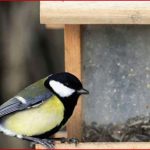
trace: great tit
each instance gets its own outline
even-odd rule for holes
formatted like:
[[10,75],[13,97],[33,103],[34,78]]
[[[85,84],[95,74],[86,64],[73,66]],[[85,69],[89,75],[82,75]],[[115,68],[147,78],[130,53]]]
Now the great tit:
[[16,95],[16,96],[12,98],[0,106],[0,131],[7,135],[12,136],[37,143],[43,144],[43,145],[48,147],[51,146],[51,142],[48,140],[50,136],[57,132],[68,120],[72,114],[75,107],[77,103],[78,99],[81,94],[88,94],[88,90],[84,89],[79,79],[72,74],[65,72],[53,74],[43,79],[38,81],[27,87]]

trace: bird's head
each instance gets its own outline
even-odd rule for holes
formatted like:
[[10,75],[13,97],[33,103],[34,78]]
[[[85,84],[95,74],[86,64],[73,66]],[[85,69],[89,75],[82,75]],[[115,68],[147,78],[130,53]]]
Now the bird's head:
[[62,73],[53,74],[49,76],[46,80],[44,84],[46,88],[47,88],[55,94],[61,98],[65,98],[70,97],[74,95],[79,96],[82,94],[88,94],[89,92],[85,89],[83,88],[82,84],[79,79],[72,74],[66,72],[62,72]]

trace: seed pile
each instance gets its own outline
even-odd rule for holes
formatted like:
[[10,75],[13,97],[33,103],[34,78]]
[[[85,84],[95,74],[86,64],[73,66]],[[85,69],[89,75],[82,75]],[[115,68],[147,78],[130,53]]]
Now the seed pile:
[[129,141],[134,142],[150,142],[150,117],[146,117],[140,116],[141,117],[137,117],[129,119],[125,124],[121,124],[115,125],[111,124],[107,125],[99,125],[95,122],[92,122],[91,125],[86,125],[84,122],[84,127],[83,131],[84,131],[82,140],[85,142],[125,142]]

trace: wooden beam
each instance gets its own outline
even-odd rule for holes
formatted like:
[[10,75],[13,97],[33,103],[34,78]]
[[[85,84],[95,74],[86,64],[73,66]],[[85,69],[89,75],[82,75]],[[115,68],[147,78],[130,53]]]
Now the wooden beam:
[[117,1],[95,1],[97,2],[89,1],[84,2],[80,1],[47,1],[41,1],[40,4],[40,15],[41,23],[44,24],[150,24],[150,2],[144,1],[121,1],[123,2]]
[[[65,25],[64,31],[65,47],[65,71],[72,73],[78,77],[81,81],[81,48],[80,29],[80,25]],[[67,125],[67,129],[68,137],[70,138],[75,137],[79,139],[81,139],[82,133],[82,100],[83,99],[79,98],[78,103],[73,114],[73,115],[69,121],[69,122]]]
[[56,30],[60,29],[64,29],[64,25],[60,24],[46,24],[46,28],[51,29],[56,29]]
[[[55,148],[58,149],[149,149],[150,147],[150,142],[91,142],[87,143],[80,143],[76,146],[73,144],[60,144],[60,143],[55,145]],[[36,149],[43,149],[45,148],[40,145],[38,145],[37,144]]]

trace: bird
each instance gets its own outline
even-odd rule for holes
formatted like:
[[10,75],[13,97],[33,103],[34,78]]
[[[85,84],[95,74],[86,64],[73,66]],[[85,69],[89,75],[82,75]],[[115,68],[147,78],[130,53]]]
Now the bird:
[[47,147],[52,147],[52,138],[49,137],[61,129],[72,115],[75,107],[77,103],[79,96],[83,94],[89,94],[88,90],[84,89],[82,84],[80,80],[74,75],[68,72],[61,72],[59,73],[51,74],[45,78],[38,81],[32,84],[21,91],[17,95],[10,99],[0,106],[0,132],[6,135],[11,136],[17,137],[17,138],[40,144],[41,144]]

